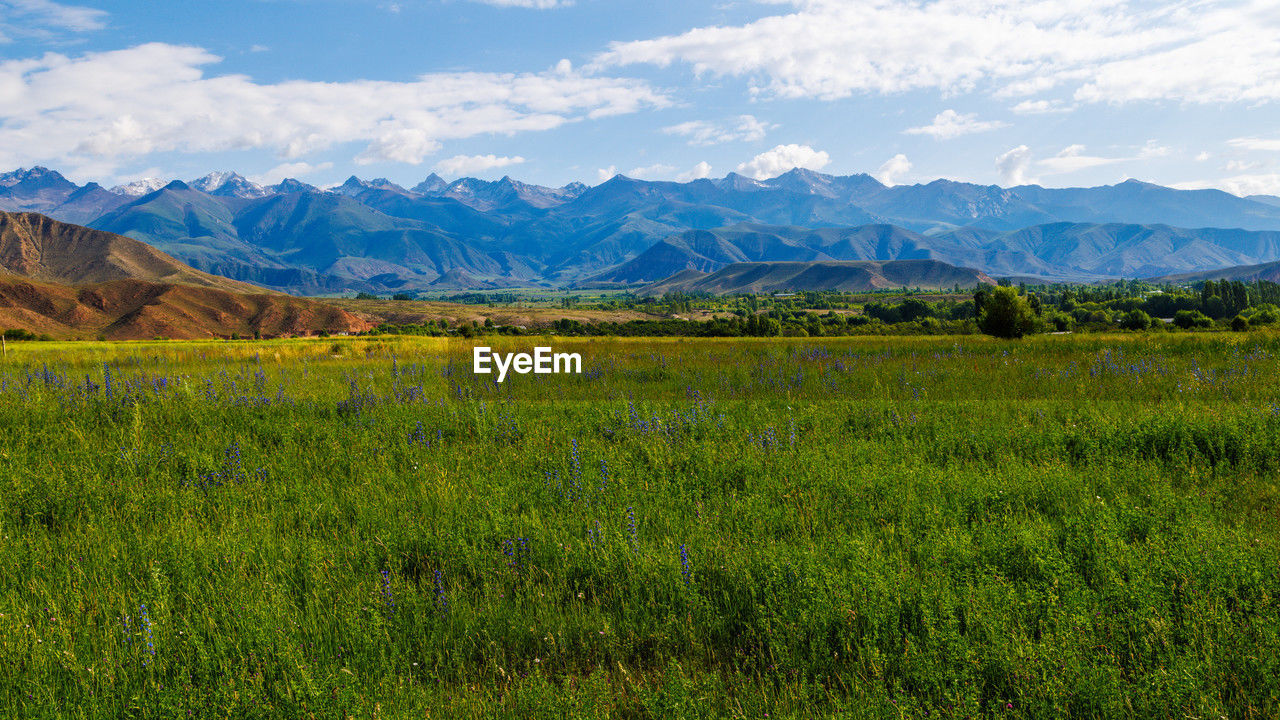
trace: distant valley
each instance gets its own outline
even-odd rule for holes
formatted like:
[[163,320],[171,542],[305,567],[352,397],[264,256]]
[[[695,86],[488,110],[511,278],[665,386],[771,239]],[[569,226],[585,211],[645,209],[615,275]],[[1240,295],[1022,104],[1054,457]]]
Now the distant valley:
[[579,183],[551,189],[506,178],[491,182],[466,177],[449,183],[434,174],[410,189],[382,180],[351,179],[327,190],[292,179],[262,187],[234,173],[216,173],[188,182],[141,182],[114,188],[73,183],[54,170],[35,168],[0,174],[0,210],[38,213],[141,241],[204,273],[298,295],[528,287],[640,287],[689,269],[708,274],[741,262],[867,262],[931,260],[997,277],[1012,276],[1078,281],[1174,275],[1280,261],[1280,198],[1239,197],[1215,190],[1178,190],[1135,181],[1094,188],[994,187],[941,180],[922,185],[886,186],[867,175],[835,176],[797,169],[763,182],[735,174],[685,183],[642,181],[619,176],[591,188]]

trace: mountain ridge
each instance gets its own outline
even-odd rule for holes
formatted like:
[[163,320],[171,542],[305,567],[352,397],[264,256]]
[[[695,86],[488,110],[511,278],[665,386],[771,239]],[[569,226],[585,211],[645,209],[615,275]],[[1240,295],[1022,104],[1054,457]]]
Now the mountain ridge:
[[[1004,187],[942,180],[922,184],[887,186],[866,174],[836,176],[798,168],[762,181],[735,174],[686,182],[637,180],[620,174],[591,188],[576,182],[557,189],[523,183],[508,176],[493,181],[462,177],[449,182],[433,173],[409,190],[385,179],[363,180],[355,176],[328,191],[291,179],[266,187],[224,170],[190,182],[144,183],[130,190],[138,195],[116,194],[95,185],[78,186],[47,167],[0,174],[0,209],[37,212],[142,240],[201,270],[293,293],[390,292],[432,288],[569,287],[620,272],[654,247],[668,253],[664,261],[672,273],[684,266],[715,269],[671,244],[688,232],[719,232],[750,225],[773,228],[753,240],[759,247],[722,248],[715,261],[938,259],[997,275],[1081,280],[1166,274],[1280,260],[1280,245],[1245,233],[1280,232],[1280,206],[1267,196],[1241,198],[1216,190],[1178,190],[1136,181],[1092,188]],[[877,226],[885,242],[865,238],[798,243],[797,236],[841,230],[866,235]],[[657,280],[651,274],[630,276],[629,283]],[[268,208],[286,205],[298,211],[288,215]]]

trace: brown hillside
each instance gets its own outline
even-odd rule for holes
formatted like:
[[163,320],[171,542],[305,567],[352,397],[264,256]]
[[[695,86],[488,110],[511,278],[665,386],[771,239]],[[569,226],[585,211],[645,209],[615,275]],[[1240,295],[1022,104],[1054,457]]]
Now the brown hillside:
[[269,292],[259,287],[201,272],[146,244],[124,236],[57,221],[37,213],[16,213],[0,212],[0,278],[7,274],[38,281],[70,285],[77,285],[127,279],[218,288],[234,292],[260,293]]
[[187,339],[244,335],[280,336],[368,330],[373,324],[370,319],[318,301],[284,295],[255,286],[200,272],[145,244],[126,237],[53,220],[37,213],[0,213],[0,329],[21,329],[58,338],[142,339],[156,337]]
[[261,335],[266,337],[314,334],[318,332],[356,332],[370,328],[373,322],[333,306],[312,300],[271,293],[242,294],[216,288],[132,280],[117,280],[74,287],[0,276],[0,328],[18,328],[59,338],[149,339],[155,337],[182,339]]

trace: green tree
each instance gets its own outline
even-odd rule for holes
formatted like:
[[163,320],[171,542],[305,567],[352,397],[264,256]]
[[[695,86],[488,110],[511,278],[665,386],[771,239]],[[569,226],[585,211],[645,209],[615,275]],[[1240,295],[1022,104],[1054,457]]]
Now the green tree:
[[1018,293],[1015,288],[1008,286],[1000,286],[992,289],[989,296],[983,304],[982,313],[979,319],[979,326],[984,333],[998,337],[1009,338],[1019,338],[1033,331],[1035,324],[1035,314],[1026,298]]
[[1131,330],[1146,330],[1150,328],[1152,324],[1152,318],[1145,312],[1139,309],[1134,309],[1127,313],[1122,320],[1120,324],[1121,328]]

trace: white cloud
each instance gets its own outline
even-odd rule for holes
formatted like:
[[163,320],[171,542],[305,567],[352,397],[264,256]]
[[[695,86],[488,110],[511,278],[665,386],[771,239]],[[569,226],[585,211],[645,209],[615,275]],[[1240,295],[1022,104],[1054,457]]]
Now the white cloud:
[[998,156],[995,160],[995,164],[1004,185],[1009,186],[1025,185],[1034,181],[1027,176],[1032,161],[1032,153],[1027,145],[1019,145]]
[[333,167],[333,162],[326,162],[315,164],[304,162],[292,162],[278,165],[261,174],[249,176],[248,180],[261,185],[269,185],[276,184],[287,178],[300,178],[308,175],[327,170]]
[[1275,48],[1280,46],[1280,16],[1273,0],[1200,0],[1174,3],[1139,0],[1102,0],[1085,4],[1060,0],[914,0],[906,3],[886,0],[772,0],[785,11],[741,25],[699,27],[677,35],[614,43],[595,59],[601,65],[686,63],[698,74],[748,78],[753,94],[834,99],[861,93],[891,94],[926,89],[952,93],[984,92],[1000,96],[1030,96],[1056,88],[1069,91],[1077,101],[1118,103],[1140,100],[1169,100],[1193,103],[1274,101],[1280,99],[1280,63],[1276,62]]
[[343,143],[366,142],[356,161],[420,163],[449,139],[551,129],[571,122],[668,105],[670,101],[643,81],[556,71],[516,74],[468,72],[427,74],[409,82],[366,81],[258,83],[243,75],[206,75],[203,69],[221,59],[201,48],[154,43],[121,50],[71,57],[50,53],[35,59],[0,61],[0,167],[43,162],[100,167],[161,152],[209,152],[266,148],[291,161]]
[[677,176],[677,182],[689,182],[693,180],[702,179],[710,177],[712,170],[712,166],[705,161],[701,161],[688,171]]
[[1239,173],[1246,173],[1250,171],[1262,169],[1267,166],[1267,163],[1259,161],[1233,160],[1227,162],[1225,169],[1230,172]]
[[1085,146],[1078,144],[1074,144],[1065,148],[1054,157],[1041,160],[1036,164],[1049,174],[1064,174],[1125,161],[1132,158],[1091,156],[1084,154]]
[[1210,160],[1212,157],[1212,155],[1206,151],[1202,151],[1194,157],[1197,162],[1204,162]]
[[1228,140],[1227,144],[1232,147],[1244,150],[1261,151],[1271,151],[1280,152],[1280,138],[1241,137]]
[[1125,156],[1105,156],[1089,155],[1085,153],[1085,146],[1078,144],[1068,145],[1054,157],[1038,161],[1037,165],[1050,175],[1071,173],[1091,168],[1139,160],[1143,160],[1168,156],[1172,152],[1169,147],[1160,145],[1154,140],[1149,140],[1145,145],[1137,149],[1133,155]]
[[0,43],[10,35],[40,38],[48,38],[51,31],[83,32],[104,29],[108,12],[88,7],[68,5],[48,0],[0,0]]
[[1173,151],[1170,147],[1160,145],[1157,140],[1152,139],[1147,141],[1145,145],[1138,151],[1138,159],[1149,159],[1169,156]]
[[607,168],[602,168],[597,170],[597,180],[602,183],[611,179],[618,174],[616,165],[611,165]]
[[1267,195],[1280,196],[1280,173],[1240,175],[1214,180],[1201,180],[1174,184],[1170,186],[1179,189],[1221,189],[1233,194],[1244,197],[1251,195]]
[[635,179],[650,179],[669,176],[677,167],[666,164],[658,163],[650,166],[633,168],[625,173],[626,176]]
[[945,140],[969,134],[985,132],[1005,127],[1009,124],[999,121],[979,121],[976,114],[962,114],[948,108],[936,116],[930,125],[905,129],[903,134],[920,134],[929,135],[938,140]]
[[894,156],[881,165],[874,174],[877,180],[884,184],[890,186],[895,185],[912,169],[912,164],[908,159],[906,155],[899,153]]
[[1012,109],[1014,113],[1031,115],[1038,114],[1046,114],[1068,112],[1073,109],[1056,100],[1041,100],[1025,100],[1015,105]]
[[448,175],[457,176],[470,175],[492,169],[510,166],[527,162],[523,156],[497,156],[493,154],[475,156],[457,155],[439,162],[435,166],[437,170]]
[[768,131],[778,126],[765,123],[750,115],[741,115],[730,123],[718,124],[705,121],[690,121],[663,128],[663,133],[688,137],[688,145],[703,146],[738,141],[757,141],[763,139]]
[[573,4],[572,0],[471,0],[474,2],[501,7],[510,7],[536,9],[551,9],[569,6]]
[[807,145],[790,144],[779,145],[770,150],[756,156],[750,161],[740,164],[736,171],[757,180],[763,180],[777,176],[795,168],[802,168],[812,170],[820,170],[831,162],[827,152],[815,150]]

